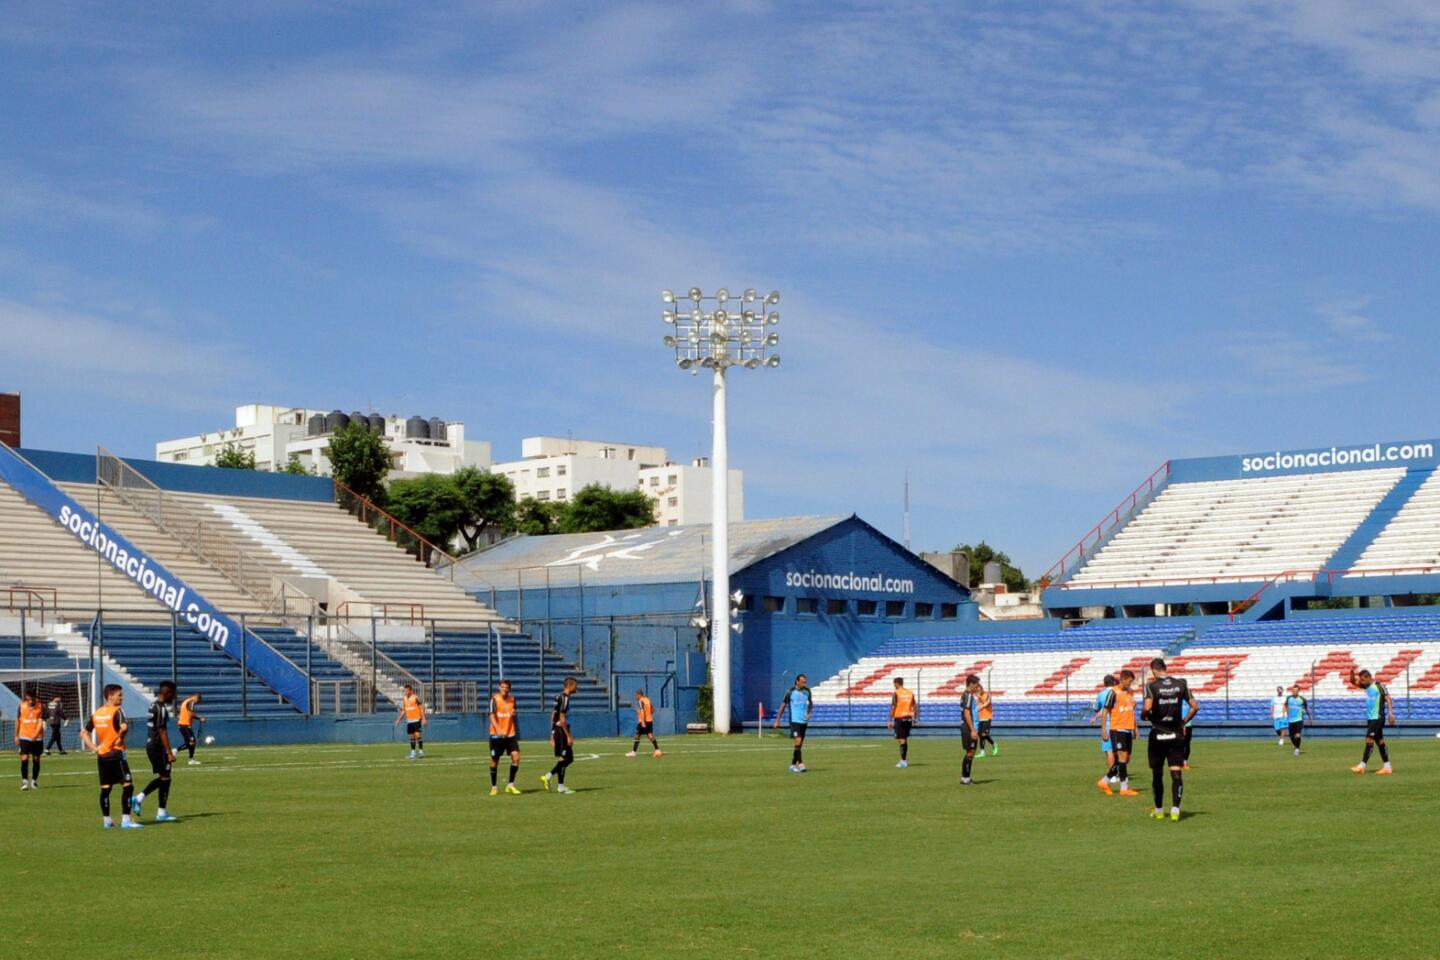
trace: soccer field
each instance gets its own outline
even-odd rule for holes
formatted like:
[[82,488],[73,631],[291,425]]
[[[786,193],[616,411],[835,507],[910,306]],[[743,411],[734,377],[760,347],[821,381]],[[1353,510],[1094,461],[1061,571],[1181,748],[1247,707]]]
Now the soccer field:
[[1394,740],[1395,777],[1353,776],[1360,741],[1316,742],[1298,760],[1272,742],[1197,742],[1181,823],[1149,820],[1148,770],[1137,770],[1141,798],[1104,797],[1094,786],[1101,760],[1094,741],[1003,741],[1001,756],[977,762],[976,786],[959,786],[960,746],[953,740],[916,740],[909,770],[896,770],[890,740],[810,741],[808,775],[789,775],[787,740],[670,738],[664,759],[622,757],[629,741],[581,741],[569,779],[576,796],[545,794],[536,778],[548,766],[541,744],[533,743],[518,780],[527,795],[490,797],[482,743],[432,743],[427,760],[407,763],[401,745],[209,749],[203,768],[177,767],[171,808],[183,821],[130,832],[100,830],[93,757],[49,758],[39,793],[21,793],[13,777],[0,797],[11,892],[0,911],[12,955],[246,957],[721,957],[901,956],[1434,957],[1439,949],[1440,742]]

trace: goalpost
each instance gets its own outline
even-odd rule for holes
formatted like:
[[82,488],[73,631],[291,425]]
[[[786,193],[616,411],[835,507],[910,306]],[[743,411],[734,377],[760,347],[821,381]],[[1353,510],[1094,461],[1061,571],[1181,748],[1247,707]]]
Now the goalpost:
[[[77,664],[73,668],[0,669],[0,685],[17,699],[28,693],[34,694],[43,709],[56,699],[61,702],[66,720],[62,733],[62,743],[66,750],[80,749],[78,731],[89,711],[89,689],[92,678],[90,670]],[[0,720],[0,743],[9,744],[13,742],[16,717],[13,709],[6,709]],[[47,723],[45,734],[48,743],[50,731]],[[4,702],[9,703],[11,698],[5,697]]]

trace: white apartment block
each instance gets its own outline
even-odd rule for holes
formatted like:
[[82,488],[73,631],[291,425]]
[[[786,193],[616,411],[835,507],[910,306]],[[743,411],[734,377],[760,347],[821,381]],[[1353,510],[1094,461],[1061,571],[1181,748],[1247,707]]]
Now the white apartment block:
[[[510,478],[515,488],[517,500],[532,497],[540,501],[569,501],[578,490],[593,483],[619,490],[639,489],[656,501],[658,523],[665,526],[711,521],[711,469],[703,459],[688,465],[672,463],[663,447],[549,437],[533,437],[522,440],[522,460],[493,464],[492,471]],[[743,520],[743,472],[731,469],[728,479],[729,511],[732,521]]]
[[303,465],[326,477],[332,472],[327,453],[332,434],[352,420],[363,420],[368,428],[383,435],[391,457],[393,478],[402,478],[428,473],[452,473],[467,465],[488,470],[491,460],[491,443],[466,439],[464,423],[410,417],[352,414],[257,404],[236,407],[235,426],[196,436],[156,443],[156,460],[195,465],[213,465],[218,455],[230,446],[254,453],[257,470],[282,470],[294,453]]

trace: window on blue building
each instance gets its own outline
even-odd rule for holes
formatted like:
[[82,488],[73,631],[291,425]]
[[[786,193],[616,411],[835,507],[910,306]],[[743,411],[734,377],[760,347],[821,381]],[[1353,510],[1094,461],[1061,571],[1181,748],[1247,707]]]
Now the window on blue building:
[[859,616],[873,617],[877,615],[878,606],[878,602],[874,600],[862,600],[857,601],[857,612]]
[[885,616],[888,618],[899,618],[904,617],[906,605],[904,601],[886,601],[885,606]]
[[785,608],[785,598],[774,596],[765,596],[763,610],[769,613],[776,613],[783,612]]
[[933,617],[934,613],[934,604],[927,602],[920,602],[916,601],[914,609],[914,617],[917,619],[929,619]]
[[813,615],[818,613],[818,599],[809,597],[796,597],[796,613]]
[[958,605],[954,603],[942,603],[940,607],[940,618],[943,620],[953,620],[958,618]]
[[848,612],[848,604],[846,600],[840,599],[828,599],[826,602],[826,614],[834,616],[843,615]]

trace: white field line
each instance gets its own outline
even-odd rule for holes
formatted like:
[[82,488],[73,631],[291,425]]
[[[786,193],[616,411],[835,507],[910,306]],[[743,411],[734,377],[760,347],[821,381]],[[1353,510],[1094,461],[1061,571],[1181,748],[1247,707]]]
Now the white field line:
[[[374,769],[409,764],[418,768],[476,763],[488,764],[489,756],[487,752],[480,754],[464,754],[452,756],[432,757],[411,761],[404,757],[316,761],[283,761],[271,763],[227,764],[208,762],[196,769],[176,764],[175,773],[183,770],[184,778],[197,774],[264,771],[272,769]],[[665,752],[665,758],[682,758],[694,754],[781,752],[786,743],[778,742],[775,746],[765,747],[750,745],[730,747],[699,747]],[[884,744],[860,743],[827,743],[825,750],[840,749],[877,749]],[[576,761],[591,761],[605,758],[624,757],[624,751],[577,754]],[[45,773],[45,778],[80,776],[96,776],[96,771],[91,768],[84,770],[69,770]],[[144,779],[150,774],[144,767],[132,775],[137,779]],[[277,747],[236,749],[273,750]],[[309,747],[299,746],[295,750],[308,751]],[[548,760],[549,754],[542,753],[541,757]]]

